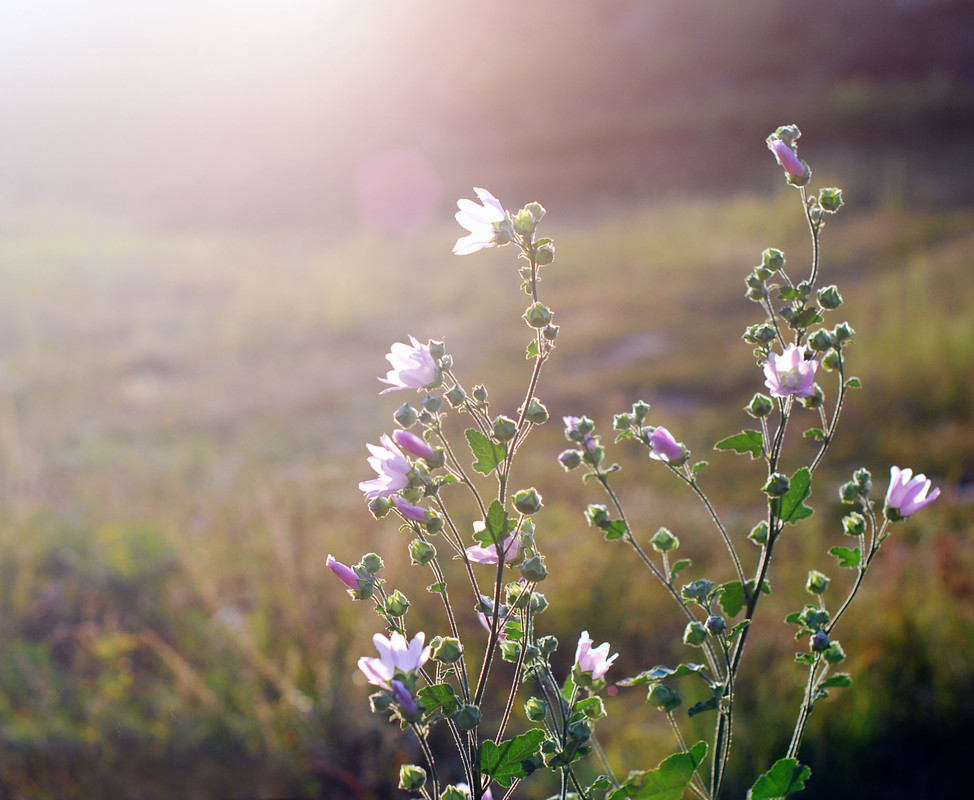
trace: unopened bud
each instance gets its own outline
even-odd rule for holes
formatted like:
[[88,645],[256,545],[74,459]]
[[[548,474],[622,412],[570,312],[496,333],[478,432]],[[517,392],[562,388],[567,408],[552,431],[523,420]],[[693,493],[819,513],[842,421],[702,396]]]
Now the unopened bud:
[[554,246],[550,243],[538,247],[535,253],[535,261],[540,266],[545,266],[551,264],[554,259]]
[[425,398],[422,405],[425,410],[433,414],[437,413],[442,406],[442,397],[435,395],[430,395]]
[[757,524],[752,528],[747,537],[748,539],[757,545],[762,546],[767,543],[769,530],[767,522],[763,521]]
[[666,685],[659,683],[653,683],[649,689],[647,695],[647,701],[664,712],[670,712],[680,707],[682,700],[681,695],[674,689]]
[[451,637],[444,637],[436,636],[430,644],[432,658],[444,664],[454,663],[458,661],[463,653],[463,649],[459,639]]
[[426,771],[421,767],[416,765],[406,764],[401,766],[400,771],[400,775],[398,789],[410,792],[418,792],[422,789],[426,782]]
[[391,502],[388,498],[376,497],[369,501],[368,507],[373,516],[377,519],[384,517],[389,511],[391,507]]
[[679,539],[671,533],[667,528],[661,527],[653,536],[650,541],[655,550],[659,552],[668,552],[674,550],[679,547]]
[[582,456],[581,452],[574,449],[570,449],[562,452],[558,457],[558,461],[566,471],[568,471],[576,468],[581,464]]
[[547,706],[544,701],[537,697],[530,697],[525,704],[525,712],[527,717],[533,721],[541,721],[545,719],[547,715]]
[[415,565],[424,565],[432,561],[436,554],[435,547],[427,542],[417,539],[410,542],[409,548],[411,563]]
[[394,414],[395,421],[403,428],[410,428],[417,420],[417,412],[408,403],[404,403]]
[[826,212],[835,213],[843,205],[842,192],[841,188],[830,187],[821,189],[819,195],[819,202],[821,206]]
[[457,386],[445,393],[445,396],[453,407],[458,407],[466,399],[466,395],[462,388]]
[[402,617],[407,611],[411,604],[406,597],[398,589],[386,598],[384,607],[385,613],[392,617]]
[[843,532],[847,535],[859,537],[863,535],[866,529],[866,521],[862,515],[854,511],[842,518],[842,524]]
[[708,631],[706,627],[698,621],[692,621],[686,625],[683,635],[683,641],[686,645],[701,647],[706,640]]
[[525,419],[532,424],[542,424],[548,420],[549,416],[547,408],[541,402],[536,399],[532,398],[528,405],[525,415]]
[[516,422],[508,417],[501,415],[496,418],[493,423],[493,432],[498,441],[505,442],[510,440],[517,434],[517,426]]
[[823,657],[828,663],[834,665],[840,663],[846,659],[846,656],[839,642],[834,640],[824,652]]
[[831,643],[829,636],[823,631],[818,631],[811,636],[810,645],[813,652],[821,653],[828,649]]
[[766,417],[770,415],[775,408],[771,399],[762,393],[755,393],[745,410],[751,416],[758,419]]
[[824,352],[831,349],[834,345],[834,340],[829,331],[822,329],[818,329],[808,338],[808,343],[812,350],[818,352]]
[[513,503],[516,510],[523,514],[527,515],[534,514],[542,508],[542,499],[540,495],[534,487],[519,491],[513,496]]
[[484,386],[480,385],[476,385],[472,391],[473,396],[476,402],[482,404],[486,402],[488,398],[488,393]]
[[701,604],[705,604],[709,599],[713,591],[714,586],[713,582],[708,579],[700,579],[681,587],[681,595],[685,600],[694,601]]
[[522,316],[530,327],[538,329],[546,327],[552,321],[552,311],[542,303],[538,302],[530,306]]
[[779,270],[785,265],[786,261],[783,252],[774,248],[768,248],[763,251],[762,256],[762,266],[772,272]]
[[469,704],[465,704],[458,709],[450,718],[460,729],[465,731],[474,729],[479,725],[482,715],[480,710],[477,706]]
[[716,615],[710,615],[706,620],[705,625],[709,633],[714,636],[718,636],[722,634],[726,631],[726,622],[723,617]]
[[533,582],[538,582],[542,581],[547,577],[548,573],[543,557],[539,553],[525,559],[517,567],[524,578]]
[[787,494],[790,486],[790,481],[784,474],[775,472],[769,478],[761,489],[770,497],[781,497]]
[[843,342],[849,340],[855,333],[851,326],[846,322],[842,322],[835,326],[832,332],[833,337],[839,342]]
[[607,506],[600,504],[589,504],[585,511],[585,516],[586,520],[590,526],[595,527],[603,528],[607,526],[609,522],[609,516]]
[[839,307],[843,301],[838,289],[835,285],[829,285],[818,290],[817,294],[817,298],[819,306],[827,310],[833,310]]
[[829,585],[830,579],[822,573],[816,570],[809,571],[806,583],[806,591],[817,596],[823,594]]

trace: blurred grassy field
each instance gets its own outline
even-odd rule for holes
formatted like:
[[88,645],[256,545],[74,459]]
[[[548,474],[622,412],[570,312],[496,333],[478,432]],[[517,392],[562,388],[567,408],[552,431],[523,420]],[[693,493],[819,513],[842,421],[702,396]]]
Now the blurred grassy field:
[[[352,605],[323,565],[327,552],[351,563],[369,549],[385,555],[390,586],[402,586],[414,601],[413,620],[435,619],[392,521],[373,522],[355,486],[369,474],[363,445],[387,430],[400,399],[376,396],[389,344],[407,337],[444,338],[466,383],[486,382],[497,410],[515,408],[527,377],[523,300],[509,250],[457,259],[448,252],[457,231],[445,222],[414,239],[361,232],[188,233],[53,213],[9,217],[0,252],[0,785],[11,798],[221,796],[392,797],[398,761],[417,755],[367,710],[367,691],[353,668],[379,624],[363,605]],[[808,797],[847,797],[833,784],[842,774],[876,781],[876,746],[895,754],[881,766],[884,797],[909,797],[919,784],[894,770],[896,751],[923,748],[937,776],[957,753],[956,733],[974,717],[969,690],[974,661],[974,509],[974,214],[970,208],[858,203],[854,192],[824,233],[823,282],[838,284],[847,302],[837,313],[857,330],[850,366],[866,387],[852,398],[814,499],[817,515],[782,544],[767,623],[802,604],[805,561],[834,574],[825,551],[838,542],[835,488],[860,463],[872,469],[880,492],[891,462],[923,469],[945,492],[935,506],[897,530],[842,635],[857,685],[813,719],[809,745],[819,766]],[[739,541],[754,522],[758,471],[728,455],[708,454],[713,441],[746,425],[741,408],[763,381],[740,334],[757,315],[743,296],[743,278],[765,246],[781,247],[799,273],[808,251],[796,193],[783,187],[767,196],[733,196],[554,214],[543,223],[559,249],[541,287],[563,330],[539,394],[553,415],[590,414],[607,435],[612,415],[641,398],[653,404],[653,423],[666,425],[711,465],[703,480]],[[580,510],[600,497],[551,466],[563,443],[554,422],[534,437],[517,478],[535,483],[547,499],[538,537],[550,565],[548,626],[567,643],[585,626],[624,652],[616,677],[671,659],[674,629],[662,598],[622,552],[586,529]],[[784,625],[753,641],[738,754],[744,770],[782,747],[802,679],[787,659],[771,670],[770,657],[792,647]],[[622,492],[644,538],[664,524],[680,535],[701,576],[714,543],[703,516],[662,471],[620,447]],[[600,730],[616,766],[647,766],[668,752],[664,725],[623,693]],[[905,735],[917,726],[926,732],[923,745]]]

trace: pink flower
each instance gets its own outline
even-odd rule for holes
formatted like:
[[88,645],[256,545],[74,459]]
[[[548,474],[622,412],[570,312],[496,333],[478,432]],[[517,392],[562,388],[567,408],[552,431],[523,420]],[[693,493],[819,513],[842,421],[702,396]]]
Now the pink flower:
[[326,565],[348,588],[356,591],[359,590],[359,578],[351,568],[335,559],[329,554],[326,560]]
[[380,394],[403,389],[422,389],[437,381],[438,369],[435,359],[432,357],[429,346],[421,344],[416,338],[410,335],[411,345],[396,342],[392,345],[390,353],[385,356],[393,368],[388,372],[386,378],[379,378],[380,382],[390,384],[390,388],[384,389]]
[[469,254],[495,245],[496,224],[503,222],[506,217],[506,212],[497,199],[486,190],[475,187],[475,191],[481,202],[481,206],[469,199],[460,199],[457,204],[459,209],[456,215],[457,222],[471,233],[467,236],[460,238],[453,247],[453,253],[459,255]]
[[670,432],[664,427],[660,426],[655,428],[648,438],[651,447],[650,458],[673,464],[678,466],[686,462],[689,453],[682,444],[677,442]]
[[763,366],[766,377],[765,385],[769,388],[773,397],[786,397],[792,395],[800,397],[807,397],[814,394],[814,377],[818,364],[818,360],[805,360],[803,349],[791,343],[781,356],[770,352],[768,360]]
[[[457,789],[467,793],[469,795],[471,795],[471,791],[469,785],[465,783],[459,783],[454,785]],[[489,787],[482,796],[482,800],[493,800],[491,792]]]
[[582,674],[590,674],[593,681],[601,679],[618,656],[618,653],[608,656],[610,645],[606,642],[593,650],[591,646],[593,641],[588,635],[588,631],[583,631],[578,642],[575,658],[575,665]]
[[902,519],[920,510],[931,503],[940,495],[940,489],[936,488],[928,494],[932,482],[922,474],[914,476],[911,469],[902,469],[892,465],[889,489],[886,496],[886,503],[887,515],[891,520]]
[[[480,611],[477,612],[478,619],[480,623],[489,634],[491,627],[491,620],[487,615]],[[506,625],[504,622],[504,616],[502,613],[499,619],[499,629],[498,639],[502,641],[506,640],[507,636],[505,631]],[[496,564],[496,558],[494,562]]]
[[397,495],[392,495],[392,502],[396,509],[405,517],[420,523],[425,523],[428,519],[427,510],[421,507],[410,503]]
[[367,499],[371,499],[379,497],[388,497],[406,488],[409,483],[409,474],[412,468],[408,460],[387,435],[383,434],[380,440],[381,446],[366,444],[367,448],[373,454],[368,460],[370,466],[379,474],[377,478],[359,483],[359,489],[364,492]]
[[810,179],[810,172],[806,166],[798,157],[795,151],[788,145],[774,134],[767,139],[767,146],[772,152],[790,180],[797,185],[804,185]]
[[435,452],[424,439],[407,430],[402,429],[398,429],[392,433],[392,439],[399,447],[413,455],[422,458],[428,459],[434,456]]
[[430,656],[430,647],[424,649],[425,635],[422,631],[409,642],[397,631],[388,639],[380,633],[374,635],[373,642],[379,653],[379,658],[361,657],[358,661],[358,666],[370,683],[392,691],[391,683],[397,672],[408,675],[420,669]]
[[[469,560],[474,563],[496,565],[498,561],[498,549],[496,545],[492,544],[484,546],[478,544],[467,548],[466,553]],[[502,542],[501,548],[504,554],[504,564],[510,562],[518,556],[517,535],[513,533]],[[474,522],[475,533],[487,529],[483,521]]]

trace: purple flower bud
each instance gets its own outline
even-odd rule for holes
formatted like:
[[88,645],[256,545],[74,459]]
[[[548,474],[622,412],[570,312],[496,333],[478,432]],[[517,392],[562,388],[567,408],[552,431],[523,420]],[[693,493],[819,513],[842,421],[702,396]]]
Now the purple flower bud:
[[651,447],[650,458],[679,466],[685,463],[689,454],[685,446],[677,442],[670,432],[665,428],[661,426],[655,428],[648,438],[649,443]]
[[428,516],[426,509],[409,503],[399,496],[395,494],[392,498],[392,502],[396,509],[405,517],[420,523],[426,523]]
[[767,141],[768,147],[775,156],[777,161],[783,168],[788,178],[795,184],[801,186],[808,182],[810,176],[810,172],[791,147],[775,135],[771,135]]
[[400,681],[396,680],[391,680],[391,687],[392,694],[407,718],[416,717],[419,715],[419,709],[410,693]]
[[407,430],[395,430],[391,438],[399,447],[415,456],[426,459],[433,457],[435,453],[434,449],[427,444],[421,437]]
[[333,558],[332,554],[328,554],[326,561],[326,566],[349,588],[357,591],[360,587],[359,579],[355,572],[349,567]]
[[892,465],[890,483],[886,498],[886,504],[887,516],[892,520],[904,518],[932,503],[940,494],[940,489],[936,488],[930,493],[931,481],[922,474],[914,476],[911,469],[902,469]]

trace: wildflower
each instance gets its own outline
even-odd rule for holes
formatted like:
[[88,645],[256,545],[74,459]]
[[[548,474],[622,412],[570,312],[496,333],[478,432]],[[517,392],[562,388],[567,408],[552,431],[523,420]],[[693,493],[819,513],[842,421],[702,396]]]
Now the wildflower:
[[[466,553],[469,560],[474,563],[483,564],[498,564],[498,547],[494,543],[486,546],[476,545],[467,548]],[[518,554],[517,535],[513,533],[500,545],[503,552],[505,564],[515,560]],[[483,521],[474,522],[475,533],[487,529]]]
[[409,483],[409,475],[412,469],[410,463],[389,437],[384,433],[380,439],[381,446],[366,444],[367,448],[373,454],[368,460],[370,466],[379,474],[377,478],[359,483],[359,489],[364,492],[367,499],[382,498],[388,497],[406,488]]
[[411,345],[397,342],[391,346],[391,351],[385,357],[394,368],[387,373],[386,378],[379,378],[380,382],[390,384],[389,388],[383,390],[380,394],[403,389],[422,389],[436,382],[438,377],[438,367],[428,345],[423,345],[414,337],[410,335]]
[[435,451],[423,438],[407,430],[398,429],[394,431],[391,438],[401,449],[421,458],[428,459],[435,456]]
[[498,243],[496,236],[498,224],[506,220],[506,212],[498,200],[488,191],[475,187],[475,191],[481,202],[481,206],[469,199],[460,199],[457,204],[460,210],[455,214],[457,222],[471,233],[467,236],[460,238],[453,247],[453,253],[459,255],[469,254],[494,245]]
[[800,397],[808,397],[814,394],[814,375],[819,363],[816,359],[805,360],[803,349],[791,343],[781,355],[770,353],[764,368],[766,379],[765,383],[773,397],[786,397],[792,395]]
[[660,426],[655,428],[648,438],[649,443],[651,447],[650,458],[679,466],[686,462],[689,454],[685,446],[677,441],[666,428]]
[[767,146],[775,156],[777,161],[783,168],[789,181],[799,186],[805,185],[811,177],[811,173],[807,166],[798,157],[794,149],[773,133],[767,140]]
[[928,494],[932,483],[922,473],[914,476],[911,469],[902,469],[892,465],[890,483],[885,502],[887,517],[892,520],[903,519],[928,505],[940,495],[940,489],[936,488]]
[[333,558],[332,554],[328,554],[326,561],[326,565],[348,588],[356,591],[360,589],[359,579],[355,572],[349,567]]
[[426,509],[408,502],[397,495],[392,495],[392,502],[396,509],[406,518],[421,523],[425,523],[428,519],[428,515]]
[[592,681],[596,681],[602,678],[618,656],[618,653],[608,656],[610,645],[606,642],[592,650],[593,640],[589,637],[587,631],[583,631],[578,642],[575,658],[575,666],[579,673],[590,675]]
[[389,639],[380,633],[374,635],[373,642],[379,654],[379,658],[360,657],[358,666],[370,683],[392,692],[393,688],[390,683],[397,674],[409,675],[419,670],[428,659],[430,654],[430,647],[424,649],[425,633],[419,632],[409,643],[399,632],[394,632]]

